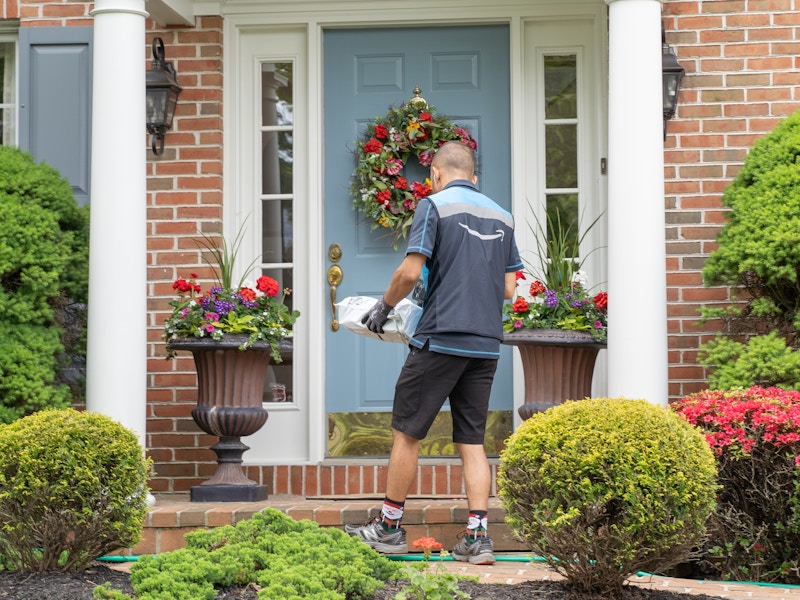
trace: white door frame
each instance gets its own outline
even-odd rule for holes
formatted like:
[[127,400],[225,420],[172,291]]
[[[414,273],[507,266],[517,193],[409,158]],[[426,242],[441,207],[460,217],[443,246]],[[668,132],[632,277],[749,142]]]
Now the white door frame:
[[[528,0],[509,0],[499,5],[488,5],[482,0],[464,0],[433,5],[415,0],[402,3],[374,0],[343,4],[330,0],[311,2],[297,0],[289,4],[266,0],[252,2],[232,0],[223,6],[224,26],[223,90],[224,118],[224,234],[230,238],[253,208],[245,204],[242,181],[255,179],[250,152],[242,134],[248,126],[247,102],[241,98],[246,70],[253,67],[242,57],[243,36],[290,32],[305,38],[306,96],[296,102],[306,114],[295,113],[295,121],[304,120],[305,136],[296,140],[296,151],[305,143],[304,165],[297,165],[296,180],[304,180],[306,197],[295,205],[295,307],[302,313],[295,330],[295,378],[298,401],[305,412],[307,443],[302,451],[283,452],[287,447],[270,442],[271,431],[282,428],[281,411],[272,412],[266,426],[245,441],[252,449],[244,456],[248,464],[317,464],[325,458],[327,423],[325,404],[325,350],[322,332],[328,326],[327,283],[324,278],[327,261],[324,245],[323,166],[322,32],[328,27],[406,26],[457,24],[508,23],[510,31],[511,118],[513,124],[511,136],[512,209],[519,223],[524,223],[528,210],[526,197],[537,184],[525,176],[534,160],[525,132],[530,130],[532,100],[526,96],[526,77],[534,76],[526,60],[526,37],[531,23],[582,21],[592,31],[594,48],[586,53],[594,77],[592,99],[592,137],[588,153],[599,162],[606,148],[607,12],[604,0],[581,1],[563,0],[558,5]],[[515,408],[523,402],[524,390],[519,359],[515,357]],[[607,206],[605,178],[591,177],[598,205]],[[521,234],[519,247],[531,248],[530,240]],[[257,246],[252,239],[250,248],[242,248],[243,255]]]

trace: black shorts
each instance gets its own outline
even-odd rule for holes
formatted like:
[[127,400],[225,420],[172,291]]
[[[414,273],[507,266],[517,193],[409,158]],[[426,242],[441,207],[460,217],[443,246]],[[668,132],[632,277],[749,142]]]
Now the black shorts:
[[449,396],[453,426],[453,442],[466,444],[483,444],[485,432],[491,388],[497,366],[497,359],[471,358],[438,353],[412,347],[397,381],[392,412],[392,428],[419,440],[424,438],[445,401]]

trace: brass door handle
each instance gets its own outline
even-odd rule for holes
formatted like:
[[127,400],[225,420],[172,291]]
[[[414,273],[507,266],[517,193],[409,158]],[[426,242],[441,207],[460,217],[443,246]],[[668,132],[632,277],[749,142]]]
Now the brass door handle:
[[332,317],[330,323],[330,329],[335,332],[339,330],[339,323],[337,319],[336,305],[337,287],[341,282],[343,278],[343,273],[341,268],[337,265],[332,265],[328,270],[327,279],[330,286],[329,290],[331,310]]

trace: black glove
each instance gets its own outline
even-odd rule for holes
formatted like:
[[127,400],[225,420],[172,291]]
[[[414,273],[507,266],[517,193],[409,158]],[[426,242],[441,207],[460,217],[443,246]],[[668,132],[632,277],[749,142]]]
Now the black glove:
[[361,320],[361,323],[366,325],[368,329],[374,333],[382,334],[384,331],[383,326],[388,319],[389,314],[394,307],[386,304],[382,297],[368,312],[364,314]]

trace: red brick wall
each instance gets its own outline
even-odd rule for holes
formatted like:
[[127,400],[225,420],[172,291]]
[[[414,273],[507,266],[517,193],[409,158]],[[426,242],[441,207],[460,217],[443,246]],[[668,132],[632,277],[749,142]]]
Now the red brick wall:
[[55,2],[51,1],[11,0],[0,0],[0,18],[7,19],[20,19],[20,27],[93,26],[93,19],[89,16],[89,12],[93,7],[93,3],[67,0],[63,0]]
[[176,68],[178,83],[182,88],[172,129],[167,133],[164,153],[157,157],[148,151],[148,341],[148,447],[155,464],[155,474],[150,487],[157,492],[183,492],[214,474],[215,456],[209,448],[217,439],[202,432],[191,418],[190,413],[196,402],[196,380],[192,358],[187,355],[167,361],[162,340],[163,322],[170,309],[168,302],[175,297],[172,284],[175,279],[195,273],[206,279],[210,278],[209,269],[201,260],[195,240],[200,232],[213,236],[221,231],[222,211],[222,19],[218,17],[198,18],[195,28],[148,29],[146,55],[149,63],[152,57],[150,45],[155,36],[164,41],[166,58]]
[[800,108],[800,12],[797,0],[730,0],[696,1],[666,0],[662,6],[667,38],[685,71],[676,118],[668,123],[668,135],[665,144],[665,185],[670,396],[677,397],[705,388],[705,372],[696,361],[698,344],[713,337],[717,322],[698,327],[699,306],[728,302],[729,294],[726,288],[704,288],[701,273],[706,256],[715,248],[715,238],[725,219],[725,210],[721,203],[722,192],[741,167],[743,160],[756,139],[772,130],[780,120]]

